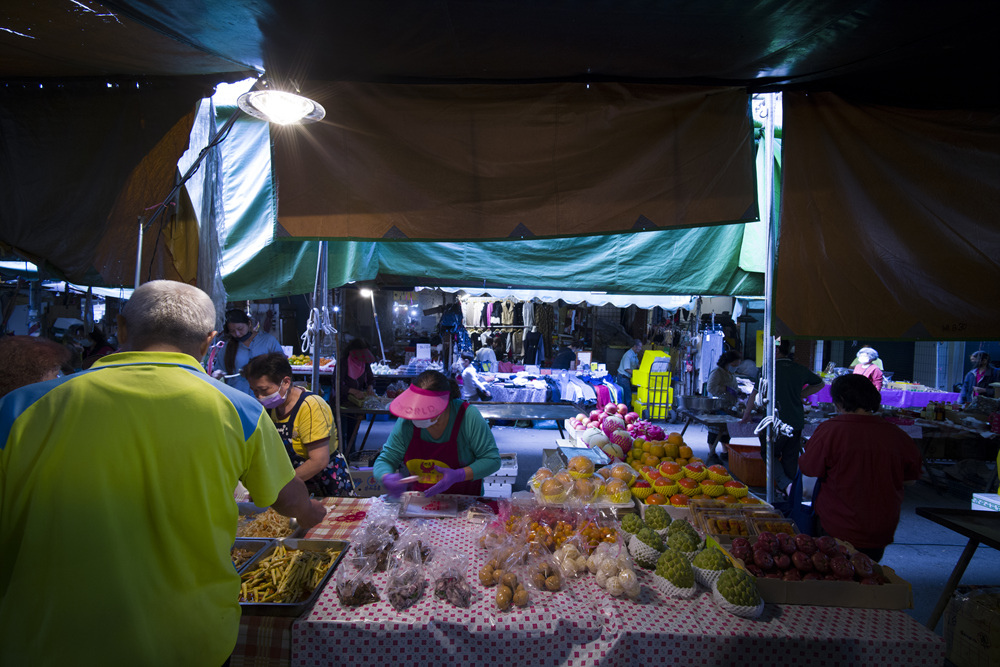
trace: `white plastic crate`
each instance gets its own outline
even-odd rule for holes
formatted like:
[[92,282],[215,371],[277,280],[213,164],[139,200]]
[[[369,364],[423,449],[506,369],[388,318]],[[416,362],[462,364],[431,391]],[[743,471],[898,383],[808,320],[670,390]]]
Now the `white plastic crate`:
[[516,453],[501,453],[501,466],[499,470],[484,479],[484,483],[495,484],[512,484],[517,477],[518,469],[517,457]]
[[500,498],[510,498],[512,491],[512,483],[506,483],[488,482],[484,481],[483,488],[483,497]]

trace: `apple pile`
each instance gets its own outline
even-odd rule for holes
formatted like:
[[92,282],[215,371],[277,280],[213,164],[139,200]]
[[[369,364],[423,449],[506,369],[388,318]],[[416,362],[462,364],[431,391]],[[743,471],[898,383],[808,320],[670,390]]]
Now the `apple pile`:
[[862,552],[854,552],[845,544],[829,536],[813,537],[805,534],[791,535],[764,531],[759,533],[754,543],[743,537],[733,537],[730,553],[744,563],[747,571],[755,576],[795,581],[827,580],[832,581],[853,581],[869,585],[879,585],[888,583],[879,565]]

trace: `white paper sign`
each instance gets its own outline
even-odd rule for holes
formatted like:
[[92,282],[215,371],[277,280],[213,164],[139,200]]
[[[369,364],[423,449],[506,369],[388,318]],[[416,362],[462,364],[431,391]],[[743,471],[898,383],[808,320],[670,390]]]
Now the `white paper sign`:
[[417,343],[416,346],[416,358],[421,359],[430,359],[431,357],[430,351],[431,346],[427,343]]

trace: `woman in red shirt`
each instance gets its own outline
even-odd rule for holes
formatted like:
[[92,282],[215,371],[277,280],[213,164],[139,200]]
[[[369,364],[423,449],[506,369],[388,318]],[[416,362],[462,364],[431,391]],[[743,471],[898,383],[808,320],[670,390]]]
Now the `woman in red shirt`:
[[892,542],[902,506],[904,486],[919,478],[922,462],[920,454],[913,440],[899,428],[874,413],[880,408],[880,394],[868,380],[859,375],[846,375],[837,378],[831,385],[831,396],[838,413],[835,417],[819,425],[798,461],[802,474],[820,478],[819,490],[812,503],[818,519],[816,534],[826,534],[845,540],[877,561],[882,558],[885,547]]

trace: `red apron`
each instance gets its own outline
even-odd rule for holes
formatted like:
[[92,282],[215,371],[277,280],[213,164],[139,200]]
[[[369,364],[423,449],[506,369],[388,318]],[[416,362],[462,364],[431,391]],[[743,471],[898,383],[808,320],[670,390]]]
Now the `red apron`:
[[[421,438],[422,429],[415,427],[403,461],[410,474],[419,476],[420,480],[412,485],[411,489],[417,491],[425,491],[441,479],[442,475],[435,469],[435,465],[455,469],[462,468],[469,464],[458,461],[457,438],[466,410],[469,406],[469,402],[463,402],[460,407],[448,440],[440,443],[426,441]],[[482,492],[481,480],[471,480],[456,483],[444,492],[451,494],[480,496]]]

